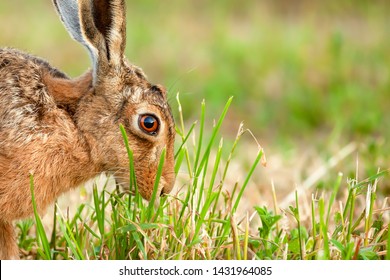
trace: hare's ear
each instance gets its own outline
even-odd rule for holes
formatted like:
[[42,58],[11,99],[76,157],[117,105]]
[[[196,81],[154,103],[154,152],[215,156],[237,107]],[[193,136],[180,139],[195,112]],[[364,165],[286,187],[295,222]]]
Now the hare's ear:
[[104,77],[108,68],[119,68],[122,64],[126,39],[126,12],[124,0],[53,0],[55,6],[66,28],[73,38],[84,45],[88,50],[91,56],[93,64],[94,82],[100,77]]

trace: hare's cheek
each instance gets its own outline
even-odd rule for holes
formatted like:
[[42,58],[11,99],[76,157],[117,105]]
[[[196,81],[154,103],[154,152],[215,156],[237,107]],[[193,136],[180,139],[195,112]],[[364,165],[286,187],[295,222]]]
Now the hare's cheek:
[[150,154],[149,159],[151,164],[159,162],[161,154],[161,148],[157,146],[155,146],[150,150]]

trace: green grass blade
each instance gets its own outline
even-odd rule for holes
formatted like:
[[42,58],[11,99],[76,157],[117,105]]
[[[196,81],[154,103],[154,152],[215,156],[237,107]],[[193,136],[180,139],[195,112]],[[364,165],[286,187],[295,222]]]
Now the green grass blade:
[[320,227],[323,240],[323,251],[324,253],[323,258],[327,260],[331,259],[330,258],[329,244],[328,233],[328,229],[326,221],[325,210],[325,204],[324,199],[322,196],[319,201],[319,207]]
[[182,150],[185,145],[186,144],[189,137],[192,133],[197,123],[195,121],[190,128],[186,136],[182,139],[182,143],[181,144],[177,150],[177,152],[176,152],[174,157],[175,159],[176,160],[179,155],[179,154]]
[[232,159],[233,157],[234,152],[237,146],[242,134],[243,134],[243,123],[241,123],[238,130],[237,135],[235,139],[228,157],[228,159],[225,166],[222,177],[221,181],[224,182]]
[[141,238],[137,232],[132,232],[132,236],[134,239],[137,245],[137,247],[142,254],[143,255],[143,259],[147,260],[147,254],[145,248],[141,239]]
[[241,254],[240,241],[238,233],[238,230],[236,221],[234,215],[230,217],[231,221],[232,232],[233,236],[232,235],[233,241],[233,242],[236,258],[238,260],[242,260]]
[[199,165],[198,172],[197,170],[196,177],[198,177],[199,176],[203,166],[205,164],[206,160],[209,156],[212,146],[225,118],[228,110],[232,101],[233,97],[230,97],[227,102],[219,119],[214,128],[212,133],[211,138],[204,153],[201,161]]
[[[181,130],[182,142],[186,142],[187,141],[185,137],[184,138],[185,132],[184,120],[183,115],[182,108],[179,96],[179,92],[176,97],[176,98],[178,105],[179,115]],[[191,163],[189,154],[187,148],[186,151],[185,156],[186,154],[186,160],[188,171],[191,177],[193,175]],[[192,133],[188,133],[187,136],[188,136]]]
[[375,174],[360,182],[355,185],[354,184],[354,188],[360,189],[361,188],[368,184],[366,183],[372,182],[380,178],[385,176],[386,175],[390,172],[390,169],[388,169],[378,172]]
[[340,173],[339,172],[337,180],[333,188],[333,189],[328,205],[326,220],[326,228],[328,228],[329,221],[330,215],[331,210],[337,194],[340,187],[343,175],[344,174]]
[[83,225],[88,232],[94,237],[99,240],[101,240],[101,237],[96,233],[85,223],[84,225]]
[[352,188],[351,190],[350,188],[351,196],[351,205],[349,211],[350,209],[349,216],[349,220],[347,230],[347,237],[346,242],[349,243],[351,239],[352,233],[353,217],[355,208],[356,194],[356,188]]
[[244,236],[243,253],[243,259],[246,260],[248,259],[248,252],[249,234],[249,217],[248,213],[247,213],[245,221],[245,232]]
[[263,149],[260,149],[256,158],[250,169],[242,186],[237,196],[236,200],[232,209],[232,213],[235,213],[240,202],[243,194],[257,166],[264,154]]
[[62,233],[66,241],[66,242],[74,256],[77,260],[82,260],[84,259],[81,248],[79,247],[75,238],[68,224],[64,220],[62,216],[60,217],[62,218],[58,219],[58,223],[60,227]]
[[179,174],[181,166],[182,166],[184,158],[186,153],[186,149],[185,148],[181,148],[178,152],[177,156],[175,156],[175,165],[174,169],[176,177]]
[[120,128],[124,142],[129,160],[130,182],[130,192],[133,191],[136,197],[138,193],[138,190],[136,180],[136,176],[134,168],[134,161],[133,152],[131,151],[127,135],[126,131],[123,125],[121,124],[120,123]]
[[211,204],[215,199],[217,194],[215,193],[213,193],[207,200],[203,207],[201,212],[197,221],[193,239],[197,238],[199,232],[202,226],[206,225],[205,224],[204,222],[206,218],[206,215],[210,212],[208,211],[209,209]]
[[210,197],[213,190],[216,177],[218,173],[218,169],[219,167],[222,154],[223,140],[223,138],[222,137],[217,151],[217,152],[214,164],[214,166],[211,177],[212,176],[210,181],[208,190],[207,197]]
[[105,219],[104,200],[104,193],[102,193],[101,197],[102,201],[100,201],[96,183],[95,185],[94,183],[93,190],[93,198],[95,209],[96,220],[98,225],[98,228],[100,233],[100,237],[101,241],[103,240],[104,236],[104,231],[105,233],[104,226]]
[[313,196],[311,202],[311,206],[312,226],[312,232],[313,240],[314,244],[313,245],[313,249],[312,251],[313,253],[316,247],[317,237],[316,239],[317,234],[316,225],[315,208],[315,203],[314,198]]
[[52,233],[50,241],[50,247],[54,249],[53,250],[54,252],[56,249],[56,245],[57,233],[56,229],[57,221],[57,201],[55,201],[54,206],[53,220]]
[[32,201],[34,215],[36,223],[37,232],[40,242],[43,247],[43,253],[42,257],[47,260],[53,259],[52,258],[52,256],[49,242],[41,220],[38,212],[35,198],[34,187],[34,179],[32,174],[30,174],[30,189]]
[[194,172],[196,173],[201,152],[202,148],[203,139],[203,135],[205,119],[205,100],[203,100],[201,104],[201,118],[199,132],[199,136],[196,154],[194,166]]
[[[198,183],[197,177],[194,181],[194,186],[192,198],[194,200],[196,197],[196,193],[198,193],[197,197],[198,201],[196,208],[195,208],[198,213],[200,210],[201,202],[203,201],[206,176],[208,175],[208,171],[209,159],[208,157],[207,159],[204,166],[203,165],[202,179],[201,181],[199,191],[197,187]],[[192,205],[194,205],[197,203],[192,202]]]
[[301,223],[300,213],[299,208],[298,193],[299,192],[295,191],[295,198],[296,206],[295,217],[297,221],[298,229],[298,235],[300,258],[302,261],[304,258],[304,253],[302,243]]
[[368,247],[369,241],[369,232],[371,225],[372,218],[373,212],[373,206],[375,198],[375,192],[374,187],[370,184],[368,184],[366,199],[365,219],[365,227],[364,246],[367,247]]
[[154,204],[156,200],[157,194],[159,187],[160,180],[162,175],[164,163],[165,161],[166,151],[164,147],[160,156],[159,164],[157,170],[152,196],[147,209],[147,220],[150,221],[152,217],[153,211],[155,206]]

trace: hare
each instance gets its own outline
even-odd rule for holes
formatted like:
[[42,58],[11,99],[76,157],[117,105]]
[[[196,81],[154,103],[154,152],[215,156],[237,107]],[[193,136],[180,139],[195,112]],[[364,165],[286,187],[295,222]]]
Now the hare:
[[55,8],[70,35],[87,49],[92,60],[92,69],[75,79],[71,79],[43,60],[13,49],[0,49],[0,259],[19,259],[19,252],[15,239],[12,221],[29,216],[33,213],[29,182],[31,173],[34,179],[35,195],[38,210],[42,211],[60,195],[103,172],[112,173],[117,181],[125,188],[129,185],[129,163],[122,135],[119,128],[120,123],[125,127],[134,158],[134,169],[140,194],[147,200],[151,198],[158,165],[163,149],[166,149],[165,162],[159,186],[159,194],[169,193],[172,189],[175,179],[174,166],[174,152],[175,126],[170,107],[167,102],[167,92],[163,87],[149,83],[141,70],[127,61],[124,56],[126,36],[125,0],[53,0]]

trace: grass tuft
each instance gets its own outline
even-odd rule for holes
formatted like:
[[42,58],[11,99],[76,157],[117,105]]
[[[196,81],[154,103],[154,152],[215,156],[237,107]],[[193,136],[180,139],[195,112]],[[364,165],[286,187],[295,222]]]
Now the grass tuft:
[[[259,163],[265,164],[264,150],[255,141],[258,148],[257,154],[241,180],[231,174],[230,168],[240,159],[239,146],[247,144],[241,140],[246,131],[241,124],[233,141],[224,141],[220,131],[233,98],[229,98],[220,116],[211,128],[205,120],[206,102],[201,103],[200,122],[194,122],[187,131],[182,120],[176,129],[179,139],[175,156],[175,170],[177,174],[176,193],[162,197],[157,201],[157,191],[165,158],[165,149],[161,155],[151,202],[144,201],[137,190],[132,153],[123,126],[120,127],[128,154],[131,186],[130,192],[122,192],[118,186],[108,191],[112,180],[108,177],[102,187],[94,184],[91,195],[91,203],[81,204],[73,217],[65,216],[56,206],[51,242],[49,243],[34,201],[33,177],[31,177],[31,188],[37,232],[37,238],[27,236],[31,226],[28,222],[19,223],[20,233],[20,246],[25,250],[27,255],[35,249],[38,253],[34,258],[43,259],[231,259],[239,260],[262,259],[388,259],[389,233],[384,214],[387,210],[385,200],[379,210],[376,192],[382,178],[387,176],[388,170],[379,171],[363,180],[344,178],[343,173],[338,173],[329,188],[319,188],[320,196],[315,195],[295,192],[295,203],[284,209],[279,208],[277,188],[272,184],[272,211],[265,206],[253,205],[252,210],[242,210],[247,200],[247,187],[254,182],[254,176],[259,170]],[[180,100],[177,96],[181,120]]]

